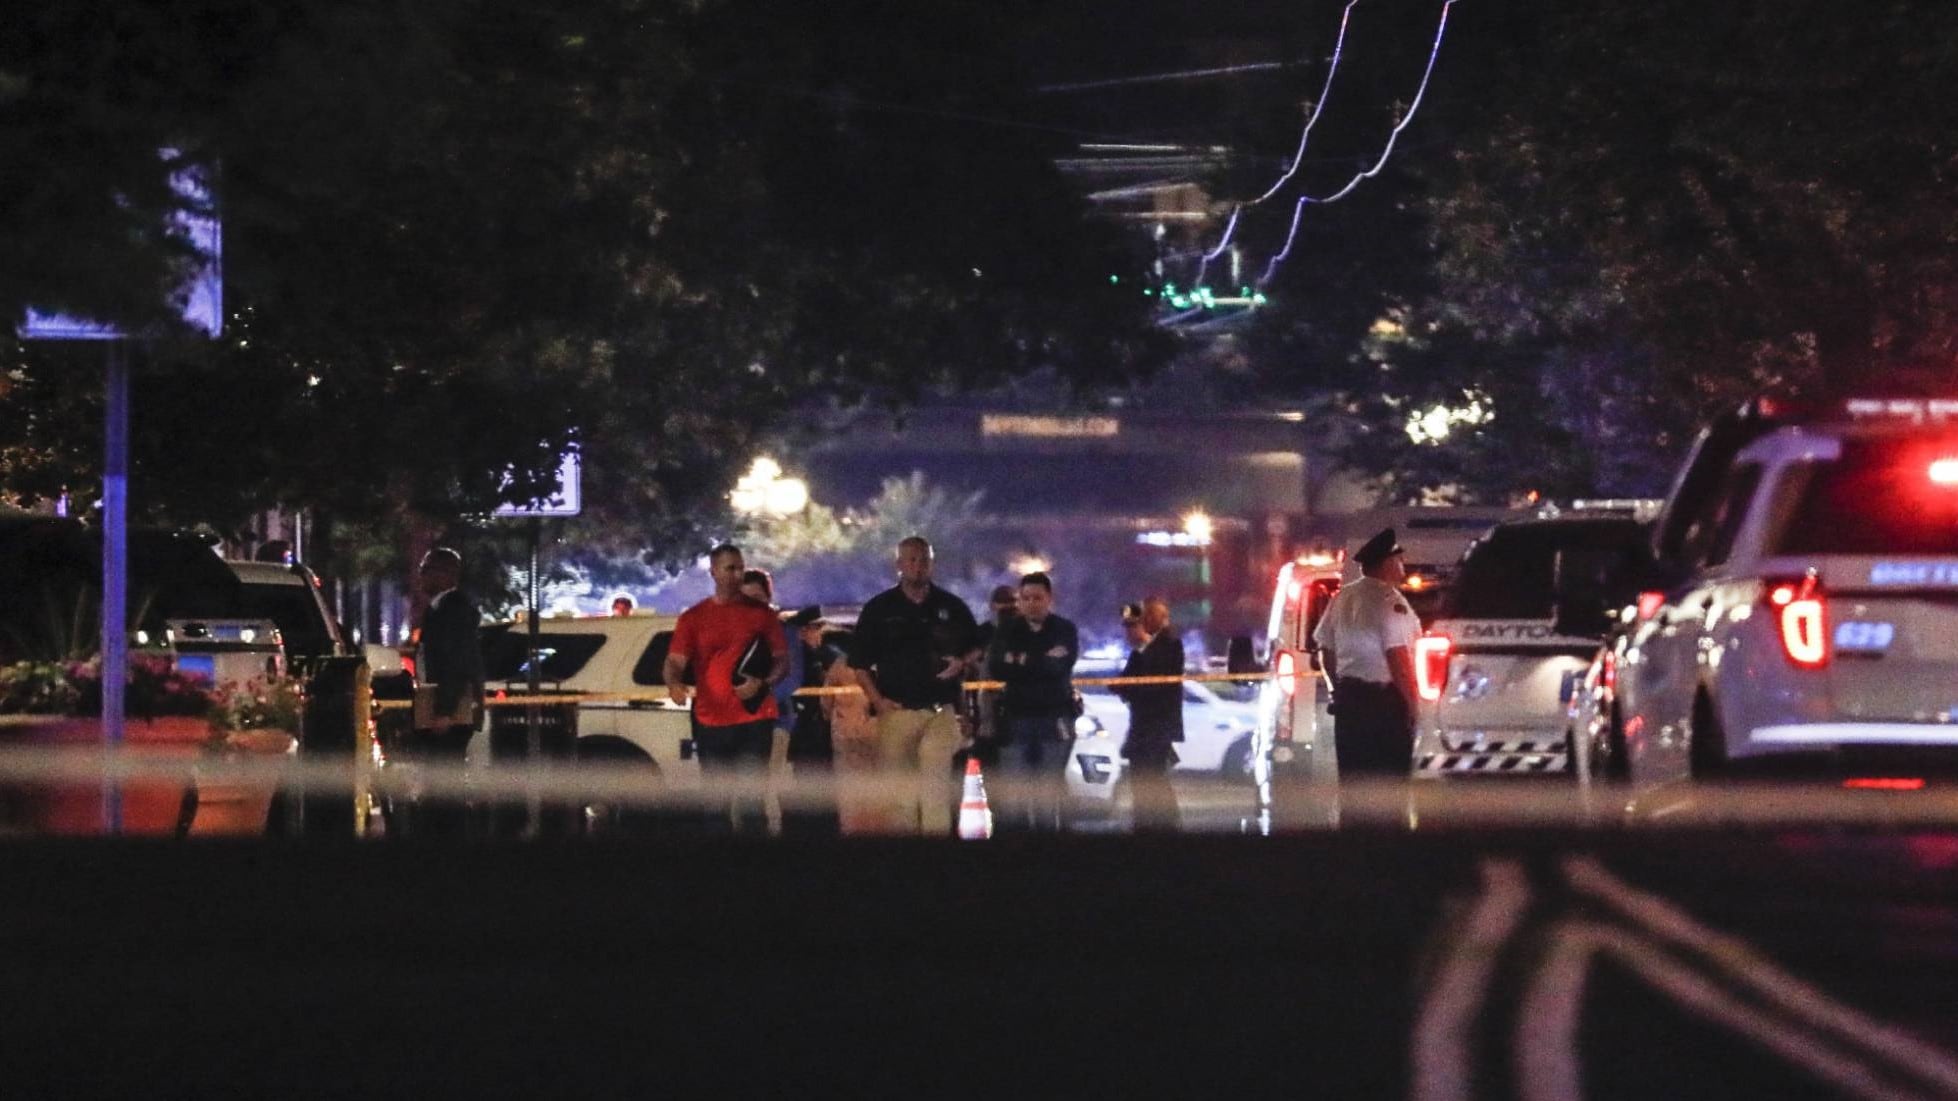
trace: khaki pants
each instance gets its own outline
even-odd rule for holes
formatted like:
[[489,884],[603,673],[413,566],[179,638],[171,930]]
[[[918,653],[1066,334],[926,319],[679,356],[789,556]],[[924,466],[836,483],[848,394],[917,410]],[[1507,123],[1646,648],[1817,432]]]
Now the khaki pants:
[[[877,717],[878,761],[885,782],[899,786],[891,804],[891,827],[900,832],[918,831],[927,836],[945,836],[951,833],[955,795],[951,765],[961,739],[955,711],[950,705],[936,709],[909,709],[888,705]],[[905,783],[907,772],[916,778],[915,789]]]

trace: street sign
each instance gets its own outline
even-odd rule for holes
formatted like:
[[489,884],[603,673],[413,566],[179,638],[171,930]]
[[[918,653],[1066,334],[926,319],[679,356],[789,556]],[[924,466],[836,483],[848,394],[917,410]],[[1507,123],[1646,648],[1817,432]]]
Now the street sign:
[[578,451],[573,450],[563,453],[556,481],[556,489],[546,497],[527,503],[500,505],[491,514],[500,518],[563,517],[578,516],[581,512],[581,465]]

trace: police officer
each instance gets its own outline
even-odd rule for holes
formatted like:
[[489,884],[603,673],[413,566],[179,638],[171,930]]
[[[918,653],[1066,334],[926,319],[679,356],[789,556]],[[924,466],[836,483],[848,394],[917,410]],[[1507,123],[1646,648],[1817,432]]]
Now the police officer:
[[1406,779],[1410,770],[1414,721],[1418,700],[1413,651],[1421,626],[1398,586],[1406,577],[1402,550],[1391,527],[1375,535],[1354,553],[1364,576],[1338,591],[1312,636],[1322,652],[1324,668],[1333,685],[1334,741],[1339,776]]

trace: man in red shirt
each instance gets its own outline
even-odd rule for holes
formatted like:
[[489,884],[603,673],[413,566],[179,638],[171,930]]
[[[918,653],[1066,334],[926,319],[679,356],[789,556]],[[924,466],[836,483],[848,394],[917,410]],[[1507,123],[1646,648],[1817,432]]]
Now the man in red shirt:
[[[778,714],[771,690],[787,675],[790,660],[785,633],[776,611],[741,594],[745,562],[740,548],[724,543],[708,555],[715,593],[681,614],[661,673],[673,702],[684,703],[692,695],[696,748],[706,780],[741,780],[744,773],[763,774],[768,764]],[[766,831],[766,814],[758,787],[752,799],[709,800],[710,824],[722,830],[736,817],[742,830]],[[760,661],[754,650],[768,655],[766,675],[755,675]],[[690,667],[695,673],[693,687],[682,682]]]

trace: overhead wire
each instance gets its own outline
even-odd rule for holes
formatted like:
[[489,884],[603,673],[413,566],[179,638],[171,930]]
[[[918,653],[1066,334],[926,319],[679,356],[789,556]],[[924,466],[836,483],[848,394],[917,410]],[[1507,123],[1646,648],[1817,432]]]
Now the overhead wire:
[[1262,204],[1284,187],[1294,176],[1302,165],[1311,133],[1322,115],[1329,98],[1341,59],[1352,12],[1362,0],[1349,0],[1344,8],[1322,91],[1302,129],[1295,153],[1286,169],[1265,192],[1248,202],[1234,205],[1229,221],[1216,246],[1204,254],[1197,271],[1195,282],[1201,285],[1210,262],[1222,255],[1229,245],[1244,209]]
[[1376,177],[1391,157],[1400,134],[1411,122],[1420,108],[1436,64],[1452,8],[1458,0],[1446,0],[1442,7],[1431,49],[1415,94],[1401,118],[1391,130],[1384,148],[1372,166],[1358,173],[1336,192],[1322,198],[1301,194],[1296,203],[1293,217],[1283,247],[1270,258],[1256,285],[1265,286],[1291,253],[1304,208],[1308,203],[1322,205],[1339,201],[1353,192],[1362,181]]

